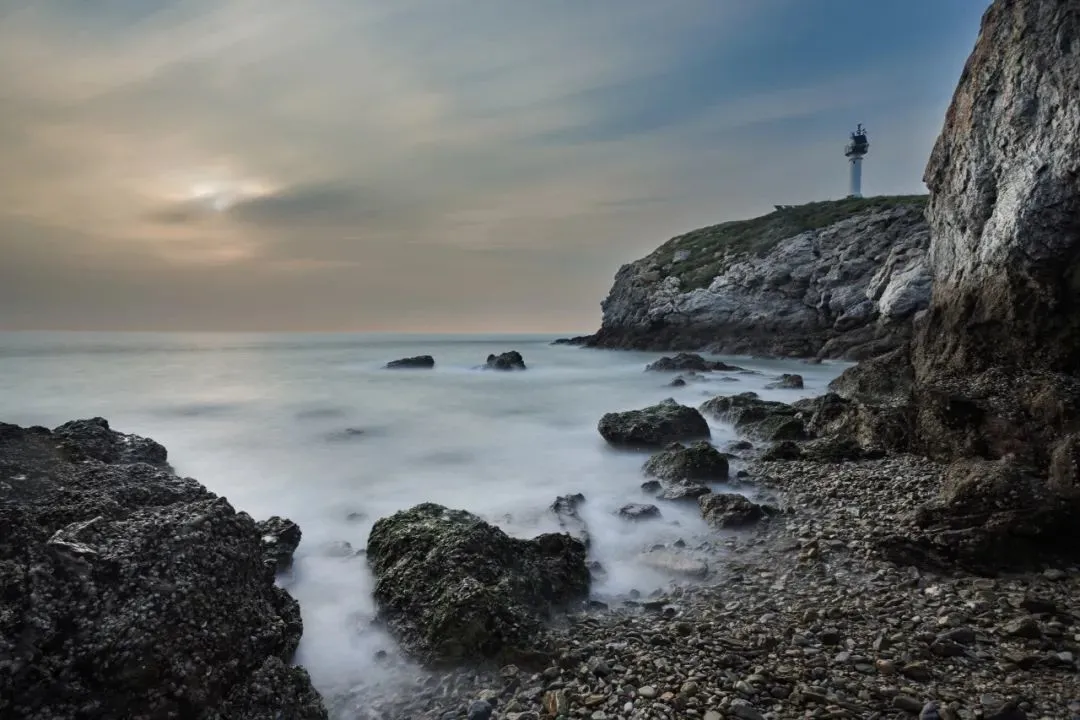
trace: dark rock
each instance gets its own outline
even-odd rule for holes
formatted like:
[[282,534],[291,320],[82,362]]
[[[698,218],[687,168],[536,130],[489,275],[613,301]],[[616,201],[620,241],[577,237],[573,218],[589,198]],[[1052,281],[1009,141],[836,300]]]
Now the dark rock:
[[668,386],[675,387],[682,387],[687,384],[686,380],[682,376],[672,379]]
[[489,702],[483,700],[479,700],[472,703],[469,707],[467,715],[467,720],[490,720],[494,710],[492,706]]
[[623,506],[619,509],[617,514],[623,519],[633,521],[639,521],[653,519],[658,519],[662,516],[659,509],[656,505],[646,504],[631,503]]
[[786,373],[781,375],[777,381],[770,383],[765,386],[768,389],[804,389],[804,380],[802,376],[798,374],[788,374]]
[[672,357],[666,356],[646,366],[645,371],[662,372],[685,372],[740,371],[744,369],[718,361],[707,360],[700,355],[693,353],[680,353]]
[[119,433],[111,430],[108,421],[100,417],[70,421],[56,428],[53,432],[53,436],[58,442],[61,453],[70,461],[95,460],[109,464],[144,463],[159,467],[168,467],[166,449],[154,440],[135,435]]
[[704,403],[700,407],[701,412],[731,423],[740,432],[769,441],[794,440],[804,440],[807,436],[805,426],[795,407],[781,402],[762,400],[755,392],[746,392],[735,395],[714,397]]
[[984,715],[984,720],[1027,720],[1027,714],[1021,709],[1016,701],[1010,701],[995,710]]
[[605,414],[598,423],[598,431],[609,444],[630,448],[661,448],[678,441],[707,438],[711,435],[707,422],[698,410],[678,403],[671,398],[660,403],[643,409]]
[[727,481],[729,473],[728,457],[704,440],[693,444],[688,447],[678,443],[671,444],[645,462],[643,469],[646,475],[659,478],[670,483],[711,483]]
[[278,516],[273,516],[266,520],[256,523],[256,528],[262,543],[264,555],[264,561],[275,573],[289,569],[292,565],[294,553],[300,543],[302,534],[298,525],[292,521]]
[[663,491],[663,486],[658,480],[649,480],[641,484],[641,489],[648,494],[657,495]]
[[531,540],[515,539],[470,513],[425,503],[376,521],[369,537],[367,556],[376,579],[374,595],[380,617],[406,650],[421,660],[436,666],[490,658],[521,664],[538,659],[549,646],[544,623],[558,608],[586,597],[591,583],[584,544],[566,534],[545,534]]
[[510,351],[498,355],[490,354],[487,358],[484,368],[503,371],[516,370],[525,370],[526,368],[522,355],[516,351]]
[[763,453],[762,459],[766,461],[784,461],[799,460],[803,458],[803,451],[799,444],[790,440],[785,440],[773,444]]
[[549,509],[557,518],[561,529],[572,537],[580,541],[587,549],[590,545],[590,536],[586,524],[578,512],[578,508],[585,502],[585,496],[579,493],[557,497]]
[[678,483],[670,486],[664,489],[657,495],[658,499],[674,502],[685,501],[697,502],[698,498],[711,492],[707,486],[689,483]]
[[429,355],[422,355],[390,361],[385,366],[386,369],[430,369],[435,367],[435,359]]
[[316,720],[328,715],[305,670],[289,665],[303,630],[297,602],[274,584],[257,523],[191,479],[178,477],[164,466],[165,450],[148,439],[115,433],[97,419],[62,425],[59,432],[0,424],[0,637],[0,716],[45,718],[122,717],[137,720],[165,717],[228,717],[243,720],[280,716]]
[[712,526],[722,529],[743,527],[757,522],[776,513],[776,509],[770,506],[756,504],[742,495],[731,493],[710,493],[699,498],[699,506],[705,520]]

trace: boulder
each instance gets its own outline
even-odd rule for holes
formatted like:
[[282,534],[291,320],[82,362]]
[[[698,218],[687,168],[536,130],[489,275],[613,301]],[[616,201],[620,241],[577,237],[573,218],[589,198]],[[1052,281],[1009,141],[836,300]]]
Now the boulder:
[[746,392],[735,395],[714,397],[699,406],[702,412],[732,424],[736,430],[748,435],[768,441],[795,440],[804,440],[807,436],[804,423],[795,407],[781,402],[762,400],[755,392]]
[[679,353],[672,357],[666,356],[646,366],[645,370],[655,372],[701,372],[724,371],[742,371],[742,368],[724,363],[720,361],[707,360],[700,355],[693,353]]
[[435,367],[435,359],[429,355],[416,356],[398,359],[388,362],[385,366],[386,369],[430,369]]
[[503,371],[520,370],[527,369],[522,356],[518,351],[510,351],[496,355],[490,353],[483,368]]
[[691,502],[697,502],[698,498],[711,492],[707,486],[693,483],[676,483],[662,489],[656,496],[659,499],[674,502],[684,501]]
[[102,419],[66,423],[55,431],[0,424],[0,620],[0,716],[26,718],[122,717],[143,720],[166,717],[226,717],[244,720],[278,716],[307,720],[326,719],[327,713],[305,670],[289,664],[303,632],[299,607],[286,591],[275,586],[258,525],[194,480],[177,476],[164,466],[165,449],[148,439],[112,431]]
[[771,506],[758,504],[751,501],[743,495],[732,493],[710,493],[699,498],[699,505],[703,518],[712,526],[719,529],[731,529],[745,527],[777,513],[777,509]]
[[798,374],[792,374],[784,373],[775,381],[766,385],[766,389],[804,389],[804,380],[802,376]]
[[649,504],[630,503],[623,506],[616,512],[620,518],[634,522],[653,519],[660,519],[661,513],[657,506]]
[[557,497],[549,509],[556,517],[562,530],[581,542],[587,549],[590,545],[590,536],[586,524],[578,512],[578,508],[585,502],[585,496],[579,493]]
[[531,540],[511,538],[500,529],[467,512],[426,503],[377,520],[368,539],[367,556],[376,580],[374,594],[379,616],[407,652],[428,665],[442,666],[490,660],[523,663],[549,648],[544,624],[557,609],[585,598],[591,584],[584,543],[565,534],[543,534]]
[[656,405],[637,410],[608,413],[603,416],[598,424],[598,432],[611,445],[629,448],[662,448],[673,442],[711,437],[707,422],[698,410],[680,404],[669,398]]
[[727,480],[729,473],[728,457],[707,442],[701,441],[688,447],[680,443],[673,443],[647,460],[642,468],[646,475],[658,478],[669,483],[715,483]]

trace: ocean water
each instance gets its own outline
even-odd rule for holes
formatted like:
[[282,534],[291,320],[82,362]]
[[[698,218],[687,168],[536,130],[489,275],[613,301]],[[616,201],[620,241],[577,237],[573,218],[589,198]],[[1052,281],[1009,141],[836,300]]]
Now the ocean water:
[[[379,650],[396,657],[394,642],[370,626],[372,580],[362,556],[341,553],[342,542],[361,550],[375,519],[426,500],[472,511],[521,538],[559,529],[547,509],[557,495],[581,491],[588,499],[581,512],[594,538],[593,554],[608,573],[594,588],[600,598],[663,587],[673,579],[643,565],[636,555],[655,544],[684,539],[691,547],[708,533],[694,506],[662,505],[663,519],[639,524],[619,520],[613,512],[624,503],[648,501],[641,491],[643,454],[610,450],[595,430],[602,413],[645,406],[669,397],[694,406],[713,395],[755,390],[766,398],[788,401],[819,394],[846,364],[721,358],[762,374],[731,374],[732,379],[668,388],[669,375],[642,372],[660,353],[602,351],[550,345],[551,336],[469,336],[0,333],[0,421],[51,426],[76,418],[103,416],[118,430],[150,436],[167,446],[174,466],[258,519],[278,513],[299,522],[304,535],[292,573],[281,580],[301,603],[306,630],[298,658],[327,697],[393,682],[404,674],[374,657]],[[528,371],[504,373],[478,370],[487,355],[513,349],[524,355]],[[389,360],[419,354],[433,354],[438,366],[432,371],[386,371],[381,366]],[[781,372],[798,372],[805,378],[805,390],[766,390],[763,386]],[[710,420],[717,447],[736,439],[730,426]]]

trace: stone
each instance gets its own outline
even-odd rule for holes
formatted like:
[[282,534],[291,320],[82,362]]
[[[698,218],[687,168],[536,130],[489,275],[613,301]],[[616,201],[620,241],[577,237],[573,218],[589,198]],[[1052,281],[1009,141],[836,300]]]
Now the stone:
[[729,458],[706,441],[700,441],[688,447],[680,443],[672,443],[648,459],[643,466],[643,472],[648,476],[655,477],[669,483],[691,484],[717,483],[726,481],[729,476]]
[[630,503],[623,506],[618,510],[618,516],[623,519],[635,522],[644,520],[659,519],[661,516],[661,512],[657,506],[649,504]]
[[804,389],[804,380],[802,376],[798,374],[794,374],[784,373],[775,381],[766,385],[766,389]]
[[398,359],[388,362],[385,366],[386,369],[432,369],[435,365],[435,361],[433,357],[429,355],[416,356]]
[[557,497],[549,509],[556,517],[561,529],[575,539],[579,540],[588,550],[591,540],[587,526],[578,512],[578,508],[585,502],[585,496],[579,493]]
[[718,361],[708,360],[695,353],[679,353],[672,357],[665,356],[646,366],[645,370],[653,372],[705,372],[722,371],[735,372],[744,369]]
[[764,716],[760,711],[747,701],[741,698],[737,698],[730,704],[730,710],[735,716],[744,720],[765,720]]
[[641,697],[647,699],[654,699],[657,695],[657,691],[655,687],[651,686],[643,686],[637,689],[637,694]]
[[591,581],[584,544],[566,534],[543,534],[531,540],[511,538],[498,528],[465,511],[425,503],[380,519],[374,525],[368,539],[367,558],[376,580],[374,595],[380,618],[408,653],[431,665],[446,666],[481,658],[521,663],[541,652],[546,642],[545,623],[558,610],[587,596]]
[[289,569],[293,561],[293,556],[300,543],[302,536],[299,526],[290,520],[275,515],[266,520],[256,523],[256,527],[261,539],[265,558],[264,562],[276,573]]
[[660,403],[642,409],[604,414],[598,424],[598,431],[605,440],[613,446],[629,448],[663,448],[674,442],[707,438],[711,435],[706,419],[694,408],[682,405],[670,398]]
[[777,510],[770,506],[754,503],[742,495],[731,493],[710,493],[699,498],[699,506],[705,520],[711,525],[719,529],[731,529],[744,527],[776,514]]
[[893,707],[911,714],[916,715],[920,714],[924,706],[924,703],[908,695],[899,694],[893,697],[892,704]]
[[467,715],[467,720],[488,720],[492,717],[493,709],[492,705],[488,702],[483,700],[479,700],[472,703],[469,707]]
[[489,354],[483,367],[489,369],[502,371],[525,370],[526,366],[522,356],[518,351],[509,351],[497,355],[493,354]]
[[[270,551],[256,522],[192,479],[177,476],[166,463],[166,450],[151,439],[115,432],[101,417],[67,423],[54,430],[0,424],[0,619],[0,716],[35,718],[125,717],[135,720],[187,716],[196,707],[201,715],[249,720],[279,716],[310,720],[325,720],[328,714],[306,671],[290,664],[303,630],[299,606],[287,592],[274,584],[275,563],[289,553]],[[299,538],[299,529],[278,517],[272,524]]]

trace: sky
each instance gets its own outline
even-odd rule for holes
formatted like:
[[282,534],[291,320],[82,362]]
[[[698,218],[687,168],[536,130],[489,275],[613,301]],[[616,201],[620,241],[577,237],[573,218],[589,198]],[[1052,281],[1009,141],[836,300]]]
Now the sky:
[[599,326],[601,302],[618,268],[690,228],[767,213],[773,206],[842,197],[848,188],[842,148],[857,122],[866,125],[872,145],[862,175],[866,195],[924,192],[922,171],[988,1],[972,0],[304,0],[0,0],[0,330],[47,330],[485,332],[587,332]]

